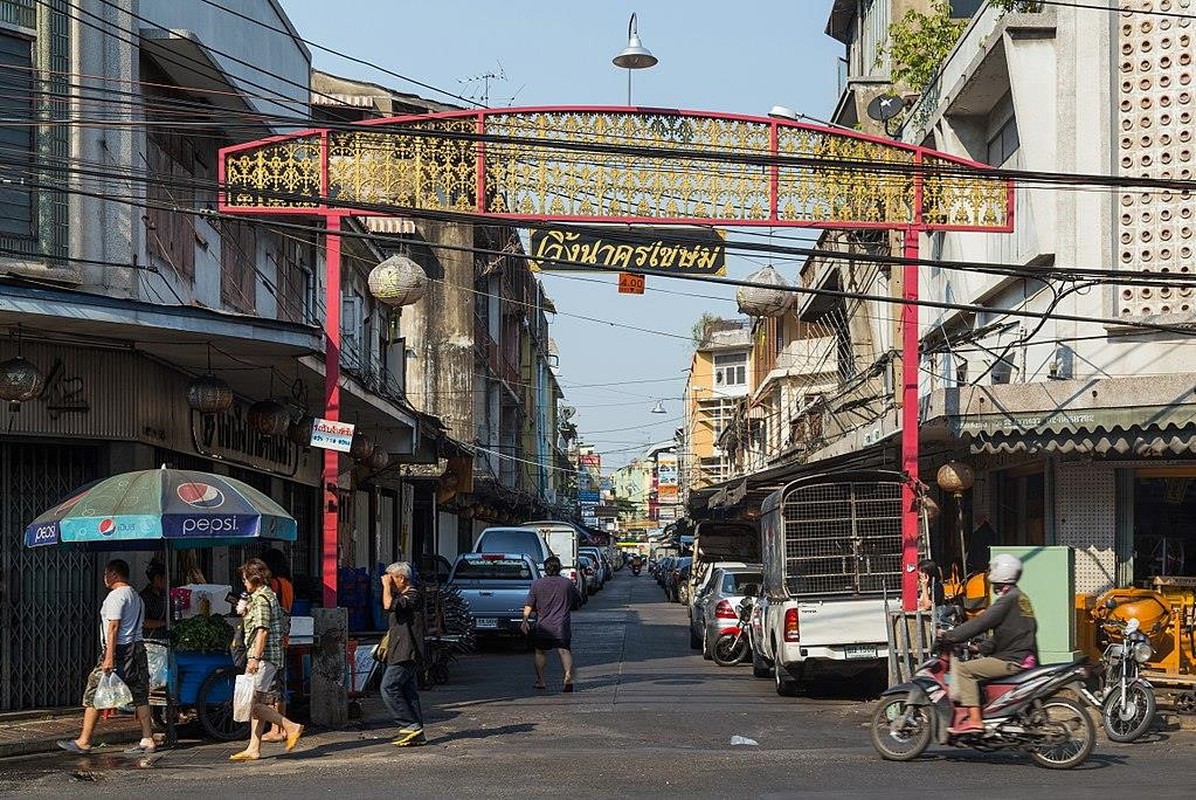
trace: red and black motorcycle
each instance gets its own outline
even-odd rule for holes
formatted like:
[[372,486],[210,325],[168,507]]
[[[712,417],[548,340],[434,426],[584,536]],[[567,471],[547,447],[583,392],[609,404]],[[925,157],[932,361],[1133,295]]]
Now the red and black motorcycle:
[[920,756],[933,740],[941,744],[982,750],[1012,749],[1027,752],[1039,766],[1056,769],[1070,769],[1084,762],[1094,747],[1096,736],[1095,725],[1078,702],[1059,693],[1065,689],[1079,691],[1090,670],[1084,663],[1057,664],[1038,667],[982,684],[984,730],[957,735],[950,733],[949,728],[963,720],[966,712],[953,704],[948,693],[950,660],[948,652],[942,651],[920,667],[911,681],[885,690],[871,723],[871,741],[883,759],[906,762]]

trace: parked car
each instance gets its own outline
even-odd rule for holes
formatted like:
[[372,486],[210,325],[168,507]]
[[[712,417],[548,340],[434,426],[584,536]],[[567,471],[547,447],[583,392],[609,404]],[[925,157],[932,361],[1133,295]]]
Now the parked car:
[[474,549],[474,553],[521,553],[530,556],[542,572],[544,562],[552,553],[543,535],[534,528],[522,527],[491,527],[483,530]]
[[594,559],[602,568],[602,584],[611,579],[613,572],[610,562],[603,548],[592,546],[587,546],[579,548],[579,552],[591,555]]
[[476,633],[479,638],[516,637],[524,635],[520,629],[524,604],[532,582],[543,574],[531,556],[518,552],[504,553],[470,553],[459,556],[449,578],[449,584],[458,588],[468,602],[474,619]]
[[701,577],[697,577],[693,574],[699,566],[696,559],[691,568],[691,574],[688,582],[689,590],[687,607],[690,621],[693,622],[696,606],[703,600],[704,596],[715,588],[716,573],[720,569],[751,569],[757,572],[762,571],[762,565],[758,563],[749,563],[741,561],[727,561],[702,565],[703,569]]
[[677,557],[677,556],[670,555],[664,557],[658,562],[655,576],[657,584],[663,589],[667,578]]
[[552,553],[560,559],[562,564],[561,575],[570,579],[574,584],[582,598],[583,603],[588,602],[587,582],[578,563],[579,549],[582,540],[580,532],[572,523],[552,520],[538,520],[521,523],[521,527],[535,529],[544,537]]
[[578,555],[580,569],[586,582],[587,592],[591,594],[599,591],[602,587],[600,565],[594,560],[592,556],[585,554]]
[[[674,602],[679,602],[678,592],[684,580],[688,578],[690,568],[692,564],[692,557],[685,556],[674,559],[666,574],[664,588],[667,599]],[[685,573],[684,579],[682,575],[683,569]]]
[[694,604],[690,628],[690,647],[701,650],[704,658],[710,659],[713,645],[724,631],[736,627],[738,620],[738,605],[747,593],[744,588],[752,584],[758,592],[762,577],[762,570],[758,565],[754,567],[717,567],[713,570],[709,590]]

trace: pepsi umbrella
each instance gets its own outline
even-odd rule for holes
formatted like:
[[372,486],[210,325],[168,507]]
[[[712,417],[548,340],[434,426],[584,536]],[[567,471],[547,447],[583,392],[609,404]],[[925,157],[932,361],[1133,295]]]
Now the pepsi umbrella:
[[275,501],[241,481],[211,473],[164,468],[126,473],[107,478],[86,487],[30,523],[25,532],[25,546],[79,545],[89,549],[110,550],[131,550],[169,546],[185,549],[234,545],[252,539],[296,540],[297,522]]

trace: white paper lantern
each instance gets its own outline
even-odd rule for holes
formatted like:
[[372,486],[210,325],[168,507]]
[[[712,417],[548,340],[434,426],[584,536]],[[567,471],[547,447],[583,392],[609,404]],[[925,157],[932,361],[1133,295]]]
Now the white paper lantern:
[[794,301],[795,295],[788,290],[789,285],[772,266],[767,266],[746,278],[749,283],[779,287],[774,289],[763,286],[745,286],[738,289],[736,296],[739,311],[744,314],[756,317],[777,317],[786,313]]
[[371,294],[379,301],[389,306],[396,307],[413,304],[423,297],[427,290],[428,278],[422,267],[406,256],[396,255],[388,258],[377,265],[370,273],[367,280]]

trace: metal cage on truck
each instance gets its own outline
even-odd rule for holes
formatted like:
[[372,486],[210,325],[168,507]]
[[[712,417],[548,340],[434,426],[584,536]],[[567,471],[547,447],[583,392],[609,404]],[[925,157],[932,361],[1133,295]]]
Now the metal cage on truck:
[[899,595],[902,584],[902,489],[906,476],[890,470],[841,473],[827,473],[800,479],[769,495],[762,508],[763,555],[765,566],[764,592],[773,597],[815,596],[819,597]]

